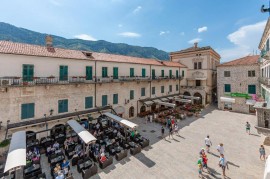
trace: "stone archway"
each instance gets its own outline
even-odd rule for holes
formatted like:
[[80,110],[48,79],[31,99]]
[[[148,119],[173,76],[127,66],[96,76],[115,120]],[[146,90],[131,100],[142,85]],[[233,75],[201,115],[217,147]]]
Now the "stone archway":
[[196,100],[198,99],[194,100],[194,104],[202,104],[202,95],[200,93],[196,92],[196,94],[195,92],[193,96],[195,97],[199,97],[200,99]]
[[140,111],[140,113],[146,112],[146,106],[141,106]]
[[190,96],[192,95],[188,92],[186,91],[182,94],[185,96]]
[[134,116],[134,107],[132,105],[129,109],[129,118],[135,117]]

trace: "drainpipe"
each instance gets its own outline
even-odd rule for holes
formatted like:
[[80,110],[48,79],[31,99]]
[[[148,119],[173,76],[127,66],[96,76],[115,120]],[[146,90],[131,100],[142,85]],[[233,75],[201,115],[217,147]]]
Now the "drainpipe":
[[95,74],[94,72],[95,76],[95,95],[94,93],[95,99],[95,107],[97,107],[97,103],[96,100],[97,102],[96,93],[97,79],[96,73],[97,75],[96,70],[96,65],[97,67],[96,63],[97,65],[97,61],[95,61]]

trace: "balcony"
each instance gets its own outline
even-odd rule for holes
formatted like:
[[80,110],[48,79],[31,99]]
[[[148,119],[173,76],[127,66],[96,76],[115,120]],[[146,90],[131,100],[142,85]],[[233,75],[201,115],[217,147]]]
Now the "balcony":
[[260,57],[266,59],[266,60],[270,60],[270,51],[269,50],[265,50],[263,49],[260,54]]
[[190,89],[199,90],[203,90],[206,88],[203,86],[179,86],[184,89]]
[[259,82],[267,86],[270,86],[270,78],[264,77],[260,77],[259,80]]
[[159,80],[157,81],[164,80],[171,80],[172,79],[177,80],[181,80],[184,78],[181,76],[177,76],[179,77],[174,76],[168,77],[170,76],[155,76],[151,78],[153,79],[151,80]]

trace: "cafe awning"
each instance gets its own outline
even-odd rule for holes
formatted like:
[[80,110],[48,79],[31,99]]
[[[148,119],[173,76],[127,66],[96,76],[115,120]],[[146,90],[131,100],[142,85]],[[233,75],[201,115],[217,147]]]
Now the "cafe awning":
[[114,121],[119,123],[125,126],[126,127],[133,129],[137,127],[138,125],[132,122],[122,118],[109,112],[107,112],[103,114],[110,118],[114,120]]
[[163,102],[159,99],[155,99],[154,101],[153,99],[153,102],[158,104],[159,102]]
[[255,105],[256,101],[254,100],[248,99],[247,101],[246,99],[246,104],[249,105]]
[[86,144],[90,144],[92,142],[98,140],[89,132],[81,125],[75,120],[70,120],[67,122],[69,126],[73,129],[84,142]]
[[233,98],[224,97],[220,97],[220,101],[223,102],[235,103],[235,99]]
[[183,95],[179,95],[179,97],[181,97],[185,99],[191,99],[200,100],[200,97],[191,96]]
[[161,98],[160,100],[165,102],[170,100],[167,98]]
[[24,131],[21,131],[13,133],[11,141],[7,158],[4,171],[5,172],[9,171],[11,169],[21,166],[25,166],[26,164],[26,132]]
[[166,97],[170,100],[173,100],[175,98],[173,97]]
[[155,102],[151,101],[144,101],[143,103],[148,106],[150,106]]
[[175,102],[176,101],[184,103],[191,103],[192,101],[188,99],[175,98]]
[[160,105],[164,105],[165,106],[174,108],[176,105],[172,103],[165,102],[161,102],[161,101],[157,103]]
[[270,154],[267,158],[265,165],[264,175],[264,179],[270,179]]

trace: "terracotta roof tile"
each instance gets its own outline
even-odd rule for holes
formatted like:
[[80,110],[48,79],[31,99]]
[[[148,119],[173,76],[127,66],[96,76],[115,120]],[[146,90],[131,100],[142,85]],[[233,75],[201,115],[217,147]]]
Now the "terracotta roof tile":
[[177,62],[167,61],[162,61],[160,62],[166,66],[174,67],[187,68],[186,66],[182,64]]
[[238,59],[223,63],[223,64],[218,65],[218,67],[229,66],[244,65],[249,65],[258,64],[259,55],[252,55],[254,56],[249,56],[243,57]]

